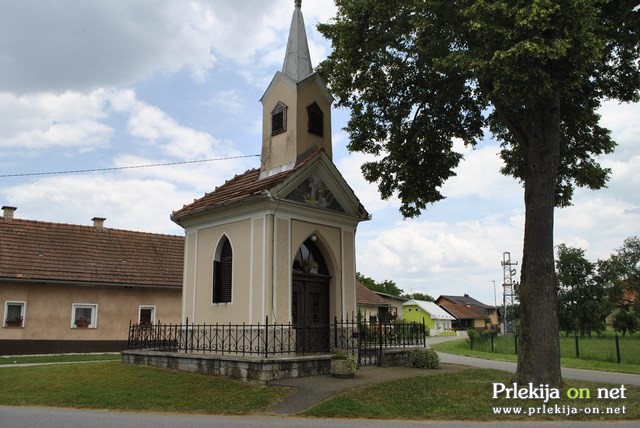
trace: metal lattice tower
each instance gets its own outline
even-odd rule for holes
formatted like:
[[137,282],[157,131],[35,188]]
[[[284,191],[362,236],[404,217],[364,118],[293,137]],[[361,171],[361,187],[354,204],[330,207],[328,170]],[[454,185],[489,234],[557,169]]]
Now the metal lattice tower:
[[514,332],[514,324],[513,319],[507,319],[508,308],[514,305],[516,298],[516,291],[517,283],[513,280],[517,270],[511,266],[518,266],[518,262],[512,262],[510,256],[510,252],[504,252],[501,264],[503,268],[503,297],[504,313],[503,322],[504,324],[503,333],[511,336]]

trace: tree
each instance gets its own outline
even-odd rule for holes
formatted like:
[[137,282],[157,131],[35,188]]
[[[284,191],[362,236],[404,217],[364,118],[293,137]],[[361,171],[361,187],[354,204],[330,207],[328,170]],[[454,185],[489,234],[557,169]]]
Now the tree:
[[558,305],[560,329],[567,332],[578,333],[582,336],[589,335],[594,331],[599,332],[604,331],[606,327],[606,316],[610,313],[611,307],[607,298],[608,294],[607,283],[600,278],[596,269],[596,264],[590,262],[585,258],[584,250],[560,244],[557,251],[558,257],[556,264],[558,291]]
[[406,217],[415,217],[428,205],[444,198],[439,189],[454,174],[462,156],[451,148],[456,138],[473,147],[487,128],[502,144],[503,171],[524,183],[525,223],[520,289],[521,315],[518,361],[514,382],[556,385],[561,384],[557,303],[553,243],[554,207],[568,206],[575,186],[597,189],[605,185],[610,170],[598,165],[597,156],[612,152],[615,145],[608,130],[600,126],[597,109],[605,98],[636,102],[639,98],[640,72],[638,68],[640,19],[636,0],[336,0],[337,16],[317,29],[332,42],[333,52],[318,68],[337,100],[337,105],[351,109],[351,118],[346,128],[350,135],[349,150],[372,154],[378,158],[361,166],[365,179],[377,183],[383,199],[397,194],[401,202],[400,212]]
[[617,309],[613,314],[613,326],[614,330],[622,333],[623,337],[624,337],[628,331],[632,335],[635,333],[638,327],[638,318],[637,314],[633,311],[629,311],[622,309]]
[[399,289],[394,281],[389,280],[385,280],[380,283],[376,282],[374,279],[365,276],[358,272],[356,272],[356,280],[364,285],[371,290],[396,296],[400,296],[403,292],[403,290]]
[[405,294],[403,297],[410,299],[420,300],[424,301],[435,302],[435,300],[431,295],[420,293],[413,293],[409,294]]
[[625,239],[623,246],[617,249],[616,253],[611,256],[610,260],[618,276],[618,284],[625,292],[635,294],[637,298],[640,294],[640,238],[635,236]]

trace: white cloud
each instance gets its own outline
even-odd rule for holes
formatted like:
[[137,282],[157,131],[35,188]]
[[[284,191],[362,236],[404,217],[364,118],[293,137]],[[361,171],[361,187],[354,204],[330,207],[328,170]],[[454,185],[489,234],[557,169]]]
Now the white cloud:
[[85,91],[100,87],[125,85],[147,77],[158,71],[174,72],[186,67],[201,78],[213,65],[213,32],[210,9],[206,2],[184,2],[176,0],[112,0],[107,2],[96,0],[74,1],[53,0],[45,2],[33,0],[4,2],[0,22],[0,80],[5,91],[30,92],[78,90]]
[[[522,243],[523,217],[506,215],[488,217],[470,221],[435,222],[427,220],[415,220],[398,222],[391,227],[381,231],[360,232],[358,243],[358,271],[377,280],[390,279],[396,281],[399,287],[405,291],[423,292],[436,297],[441,294],[459,294],[467,292],[481,299],[494,301],[491,292],[490,281],[495,280],[500,284],[501,269],[500,264],[503,251],[510,251],[514,261],[520,258]],[[471,276],[483,279],[478,282],[468,281]]]
[[[0,90],[18,93],[88,91],[96,88],[128,85],[147,78],[157,73],[174,73],[185,68],[190,70],[195,79],[203,81],[217,62],[217,57],[231,59],[249,71],[259,68],[273,69],[272,61],[256,61],[260,59],[277,58],[264,53],[284,49],[280,38],[288,29],[293,8],[292,2],[283,0],[276,1],[250,0],[231,2],[224,0],[111,0],[107,2],[98,0],[73,1],[69,0],[23,0],[4,2],[0,16]],[[336,9],[331,0],[316,0],[302,6],[310,27],[319,19],[327,20]],[[310,40],[313,61],[319,61],[325,54],[320,35],[311,27]]]
[[78,150],[89,150],[107,144],[112,134],[112,128],[101,122],[105,117],[105,101],[103,91],[93,91],[87,94],[75,92],[65,92],[61,94],[46,93],[18,96],[7,93],[0,93],[0,115],[3,119],[0,123],[0,148],[9,148],[25,151],[54,147]]
[[17,217],[57,222],[64,218],[66,222],[77,224],[89,224],[92,217],[107,217],[107,227],[163,233],[180,233],[180,228],[168,219],[170,212],[180,207],[189,196],[170,183],[157,180],[145,180],[123,179],[117,176],[92,174],[82,176],[81,180],[77,176],[55,177],[45,178],[26,184],[16,186],[3,191],[18,208]]

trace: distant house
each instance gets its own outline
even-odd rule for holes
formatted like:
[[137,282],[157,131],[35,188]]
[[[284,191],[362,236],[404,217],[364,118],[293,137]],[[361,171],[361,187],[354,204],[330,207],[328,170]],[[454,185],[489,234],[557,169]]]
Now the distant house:
[[103,218],[94,218],[93,226],[52,223],[13,218],[16,208],[4,206],[0,224],[0,308],[2,315],[0,334],[0,355],[47,353],[120,351],[126,348],[129,323],[152,324],[158,321],[176,323],[181,320],[181,298],[184,251],[184,237],[105,228]]
[[431,336],[441,335],[452,331],[452,322],[456,319],[433,302],[418,300],[408,300],[403,305],[403,317],[406,321],[422,323],[423,321],[429,330]]
[[365,322],[374,322],[385,321],[396,318],[398,314],[397,308],[389,304],[389,302],[356,280],[356,298],[358,313]]
[[457,330],[476,329],[484,329],[495,328],[498,324],[498,315],[495,307],[487,305],[471,297],[467,293],[462,296],[447,296],[443,295],[437,298],[435,303],[452,315],[456,319],[452,323],[452,327]]
[[405,297],[379,292],[374,292],[379,296],[389,305],[391,312],[397,314],[398,317],[401,317],[403,313],[403,303],[410,299]]

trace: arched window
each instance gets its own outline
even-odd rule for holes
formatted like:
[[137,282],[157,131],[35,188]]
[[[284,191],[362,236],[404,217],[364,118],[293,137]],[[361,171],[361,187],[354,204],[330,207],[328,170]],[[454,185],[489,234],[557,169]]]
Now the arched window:
[[309,238],[301,245],[295,256],[292,268],[294,272],[297,272],[311,274],[328,275],[328,269],[320,251],[311,238]]
[[212,303],[227,303],[231,302],[232,294],[232,274],[233,254],[230,242],[226,236],[224,236],[218,245],[214,262],[213,288]]
[[323,113],[321,109],[318,104],[315,102],[307,107],[308,121],[308,132],[320,136],[324,136],[323,119]]

